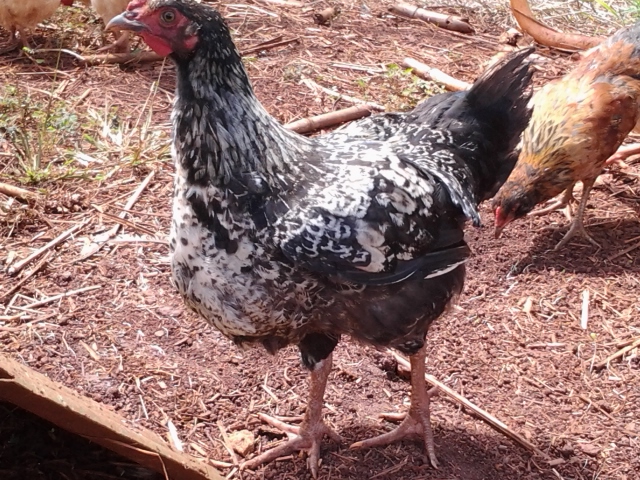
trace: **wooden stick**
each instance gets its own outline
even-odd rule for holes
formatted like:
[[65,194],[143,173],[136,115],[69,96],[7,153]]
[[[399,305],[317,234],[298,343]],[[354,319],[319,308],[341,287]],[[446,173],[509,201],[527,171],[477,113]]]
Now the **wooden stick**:
[[292,38],[271,43],[265,43],[254,46],[240,52],[241,56],[246,56],[250,54],[258,52],[275,48],[299,41],[299,37]]
[[581,320],[581,327],[584,331],[587,329],[589,313],[589,290],[585,289],[582,293],[582,297]]
[[639,242],[613,255],[608,257],[607,260],[610,261],[615,259],[632,251],[638,248],[640,248],[640,242]]
[[401,2],[389,8],[389,11],[396,15],[411,19],[417,19],[437,26],[449,30],[465,33],[474,33],[474,30],[468,22],[468,19],[456,16],[443,14],[426,10],[410,4]]
[[59,300],[59,299],[71,296],[90,291],[96,290],[102,288],[102,285],[93,285],[95,286],[84,287],[76,290],[72,290],[46,298],[42,300],[29,304],[20,308],[26,309],[30,309],[38,307]]
[[609,356],[607,358],[593,366],[594,371],[600,370],[607,366],[611,361],[616,359],[622,356],[628,352],[639,346],[640,346],[640,338],[637,338],[633,343],[621,349]]
[[305,5],[303,2],[292,0],[257,0],[259,4],[260,3],[268,3],[285,6],[302,7]]
[[328,95],[344,100],[351,103],[369,106],[371,110],[384,111],[385,107],[381,105],[363,100],[343,94],[322,86],[310,79],[303,79],[302,82],[304,84],[309,88],[314,91],[320,90]]
[[121,216],[111,214],[100,210],[95,204],[91,206],[96,210],[102,215],[124,226],[126,226],[145,234],[151,235],[155,235],[156,232],[140,225],[138,225],[134,222],[120,217]]
[[79,230],[89,222],[87,221],[75,225],[58,236],[39,249],[30,254],[29,256],[13,265],[8,270],[9,275],[14,275],[21,271],[26,266],[43,253],[54,247],[63,241],[69,236]]
[[163,60],[165,57],[159,55],[154,52],[144,51],[133,53],[115,53],[88,55],[86,56],[80,54],[72,50],[66,49],[39,49],[34,51],[34,53],[43,53],[50,52],[63,53],[71,56],[75,58],[80,62],[86,65],[111,64],[142,63]]
[[0,182],[0,193],[25,201],[37,199],[39,196],[37,193],[12,185]]
[[402,62],[403,66],[413,69],[413,73],[426,80],[430,80],[444,85],[447,90],[456,91],[466,90],[470,88],[471,84],[454,78],[443,72],[442,71],[411,58],[405,58]]
[[[505,424],[489,413],[475,405],[452,389],[435,378],[431,375],[425,373],[425,380],[430,384],[437,387],[449,397],[472,411],[487,423],[493,428],[527,449],[544,458],[549,460],[549,457],[532,443],[518,433],[512,430]],[[399,364],[410,370],[410,365],[409,361],[396,352],[389,349],[388,351],[396,360]]]
[[164,57],[154,52],[144,51],[136,53],[116,53],[98,54],[85,56],[81,56],[77,59],[82,63],[89,66],[91,65],[110,64],[131,64],[146,63],[164,60]]
[[7,298],[16,291],[23,285],[36,273],[41,269],[48,260],[52,253],[51,251],[47,251],[40,261],[19,281],[6,292],[0,296],[0,300]]
[[361,118],[371,115],[371,108],[367,105],[358,105],[348,108],[308,118],[302,119],[286,124],[285,127],[298,133],[306,133],[325,128]]
[[603,41],[603,37],[591,37],[578,34],[562,33],[548,27],[537,20],[535,18],[529,7],[527,0],[510,0],[510,4],[511,10],[518,24],[522,30],[532,36],[537,43],[547,46],[569,51],[587,50],[598,45]]
[[[74,261],[75,262],[81,261],[95,254],[111,239],[117,234],[122,224],[118,223],[104,234],[102,234],[90,244],[84,248],[82,250],[79,258]],[[132,194],[125,205],[123,209],[118,216],[122,219],[126,217],[128,212],[134,205],[155,174],[155,170],[152,170]]]
[[616,422],[616,419],[610,414],[603,409],[587,397],[581,394],[578,394],[577,397],[590,406],[592,406],[613,421]]

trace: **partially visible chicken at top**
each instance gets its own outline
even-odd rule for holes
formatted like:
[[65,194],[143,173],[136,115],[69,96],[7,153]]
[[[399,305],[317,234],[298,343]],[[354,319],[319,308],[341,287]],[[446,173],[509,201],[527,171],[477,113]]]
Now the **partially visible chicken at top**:
[[[125,11],[130,0],[79,0],[84,4],[93,8],[98,16],[101,18],[105,26],[107,25],[112,18]],[[108,50],[113,50],[116,52],[129,53],[129,48],[130,32],[124,31],[114,27],[113,31],[117,41],[105,46],[100,49],[101,51]]]
[[291,440],[248,461],[249,468],[301,450],[308,451],[312,473],[316,476],[323,435],[339,438],[322,420],[323,395],[331,367],[332,352],[343,334],[371,345],[395,348],[411,356],[411,405],[403,423],[393,432],[353,445],[357,447],[372,447],[415,435],[424,442],[431,462],[436,465],[425,379],[425,338],[431,323],[441,316],[462,289],[470,250],[463,237],[467,218],[479,225],[478,204],[492,195],[511,172],[517,156],[512,153],[528,120],[531,72],[525,61],[531,49],[514,54],[482,75],[469,91],[430,99],[410,113],[372,117],[330,134],[307,139],[286,129],[267,113],[256,97],[229,30],[219,13],[209,6],[188,0],[133,0],[126,11],[108,24],[139,32],[150,47],[162,55],[170,55],[176,64],[177,84],[173,115],[173,155],[176,167],[170,247],[174,282],[188,305],[237,344],[261,344],[272,353],[292,343],[299,348],[303,365],[310,370],[310,394],[302,425],[296,428],[262,416],[288,433]]
[[566,206],[572,199],[572,191],[576,182],[583,181],[583,192],[579,207],[569,230],[555,248],[560,249],[578,232],[591,242],[598,245],[584,230],[583,217],[590,191],[606,162],[640,120],[640,22],[633,26],[619,31],[580,60],[574,69],[563,77],[547,84],[534,95],[532,118],[523,135],[521,152],[515,168],[494,199],[496,237],[507,224],[530,213],[536,205],[552,198],[564,191],[564,197],[554,205],[539,212],[544,213],[553,209]]
[[[20,47],[29,47],[28,38],[26,30],[34,27],[39,23],[51,17],[61,4],[69,6],[73,3],[73,0],[0,0],[0,26],[5,29],[11,32],[11,43],[7,47],[3,47],[0,53],[5,53]],[[19,39],[14,38],[17,32]]]

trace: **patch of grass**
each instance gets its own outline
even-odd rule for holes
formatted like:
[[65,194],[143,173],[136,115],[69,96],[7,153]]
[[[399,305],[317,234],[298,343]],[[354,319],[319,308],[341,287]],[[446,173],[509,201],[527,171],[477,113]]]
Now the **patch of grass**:
[[423,80],[412,74],[412,70],[403,68],[396,64],[388,64],[387,71],[382,77],[382,84],[386,91],[391,92],[384,103],[388,111],[404,111],[412,109],[421,101],[436,94],[444,92],[444,88],[433,82]]
[[62,158],[61,150],[66,143],[75,136],[78,128],[78,119],[76,114],[69,110],[69,105],[62,101],[55,98],[53,92],[44,98],[32,96],[18,87],[8,84],[0,94],[0,140],[7,143],[16,156],[22,180],[27,183],[38,183],[49,178],[51,173],[50,165]]
[[140,114],[137,118],[123,117],[116,106],[106,106],[103,111],[89,109],[83,136],[83,140],[91,146],[91,155],[83,154],[81,161],[95,162],[101,164],[111,163],[116,165],[110,170],[104,170],[95,179],[102,180],[110,177],[117,171],[124,166],[136,167],[160,161],[170,161],[170,143],[167,132],[157,128],[152,119],[153,114],[152,101],[157,93],[158,82],[154,82],[150,89],[150,93]]

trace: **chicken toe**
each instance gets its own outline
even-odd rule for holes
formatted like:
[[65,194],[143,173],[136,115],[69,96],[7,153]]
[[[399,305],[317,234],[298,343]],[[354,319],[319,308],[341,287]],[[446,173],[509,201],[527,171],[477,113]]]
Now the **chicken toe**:
[[324,393],[328,377],[332,364],[331,355],[318,364],[316,369],[310,373],[310,393],[306,411],[301,426],[290,425],[282,421],[264,414],[259,415],[260,419],[287,434],[289,440],[282,444],[259,455],[243,464],[242,468],[254,469],[278,458],[303,450],[308,451],[308,464],[313,477],[317,478],[320,455],[320,445],[325,434],[338,443],[342,443],[342,438],[322,420],[322,410]]
[[434,468],[438,467],[434,444],[432,428],[430,422],[430,398],[438,391],[435,387],[427,391],[425,377],[425,347],[422,347],[419,352],[410,357],[411,365],[411,404],[408,412],[399,426],[391,431],[373,438],[357,442],[351,445],[351,449],[358,449],[382,446],[410,437],[417,437],[423,440],[431,463]]
[[565,190],[561,198],[554,201],[545,207],[539,210],[534,211],[529,214],[531,216],[538,216],[558,210],[564,209],[565,216],[568,220],[572,219],[571,203],[576,201],[573,195],[573,189],[575,185],[575,182]]
[[583,194],[576,214],[571,224],[570,228],[553,250],[558,250],[567,244],[571,238],[578,234],[582,236],[595,246],[601,249],[601,247],[586,231],[583,224],[583,218],[590,191],[595,181],[596,180],[583,181]]

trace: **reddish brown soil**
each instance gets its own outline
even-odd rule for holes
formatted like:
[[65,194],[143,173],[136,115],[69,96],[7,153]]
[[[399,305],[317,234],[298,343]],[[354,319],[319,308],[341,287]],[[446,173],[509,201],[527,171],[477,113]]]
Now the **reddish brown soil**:
[[[0,302],[0,351],[110,407],[129,419],[166,436],[170,418],[190,455],[231,462],[219,431],[251,430],[256,436],[260,451],[283,438],[254,417],[258,411],[288,416],[303,413],[308,383],[294,349],[286,349],[273,359],[260,350],[241,351],[185,308],[169,281],[168,251],[164,243],[134,243],[132,236],[164,238],[169,226],[173,166],[167,156],[168,120],[174,81],[173,66],[156,64],[133,67],[103,66],[84,67],[70,57],[49,53],[36,55],[43,63],[12,54],[0,58],[0,78],[42,101],[54,93],[79,116],[78,128],[47,150],[57,174],[76,149],[103,160],[63,177],[48,177],[32,188],[45,198],[27,206],[0,195],[0,259],[14,252],[22,259],[74,224],[89,220],[79,233],[56,248],[40,271]],[[345,438],[345,446],[325,442],[320,477],[326,479],[601,479],[632,480],[640,473],[640,357],[636,348],[600,371],[593,366],[640,335],[639,249],[611,258],[640,240],[640,170],[635,164],[621,172],[614,166],[591,195],[586,217],[587,227],[602,249],[579,239],[557,253],[552,249],[568,225],[560,212],[515,223],[497,240],[492,237],[490,208],[483,206],[484,229],[469,228],[468,237],[474,251],[464,295],[453,312],[435,323],[428,337],[428,372],[529,439],[553,461],[549,465],[442,395],[433,399],[432,418],[440,470],[431,468],[420,444],[408,442],[366,451],[350,451],[347,444],[391,428],[376,415],[406,410],[409,389],[388,354],[345,341],[338,346],[325,400],[327,421]],[[241,50],[279,36],[300,41],[262,53],[247,62],[258,95],[270,111],[284,122],[348,106],[344,101],[311,91],[299,82],[304,76],[346,94],[398,108],[412,104],[421,94],[411,76],[376,73],[380,66],[412,55],[461,79],[472,80],[499,49],[498,36],[510,25],[484,11],[469,12],[479,32],[470,38],[387,16],[383,5],[370,4],[371,14],[363,15],[360,5],[345,5],[331,28],[314,26],[309,12],[266,4],[224,8]],[[99,128],[87,122],[91,112],[115,112],[107,124],[130,131],[149,115],[147,100],[153,108],[149,130],[159,133],[139,145],[133,135],[122,149],[102,150],[86,136],[99,137]],[[117,237],[92,256],[83,260],[80,249],[112,226],[130,194],[152,169],[156,172]],[[233,473],[244,478],[310,479],[303,457],[275,462],[256,472]],[[48,29],[35,40],[88,53],[100,42],[78,27],[59,35]],[[14,147],[0,138],[0,180],[15,183],[20,174]],[[538,53],[548,59],[537,78],[538,85],[563,72],[572,60],[540,48]],[[94,285],[101,287],[25,311],[17,308],[52,295]],[[591,293],[587,330],[580,327],[583,291]],[[25,274],[16,277],[0,276],[0,297]],[[366,65],[371,73],[332,67],[336,62]],[[159,78],[159,92],[150,98],[150,84]],[[0,472],[14,468],[0,457]],[[22,435],[12,419],[12,435]],[[132,161],[132,150],[143,152]],[[0,425],[6,439],[7,422]]]

